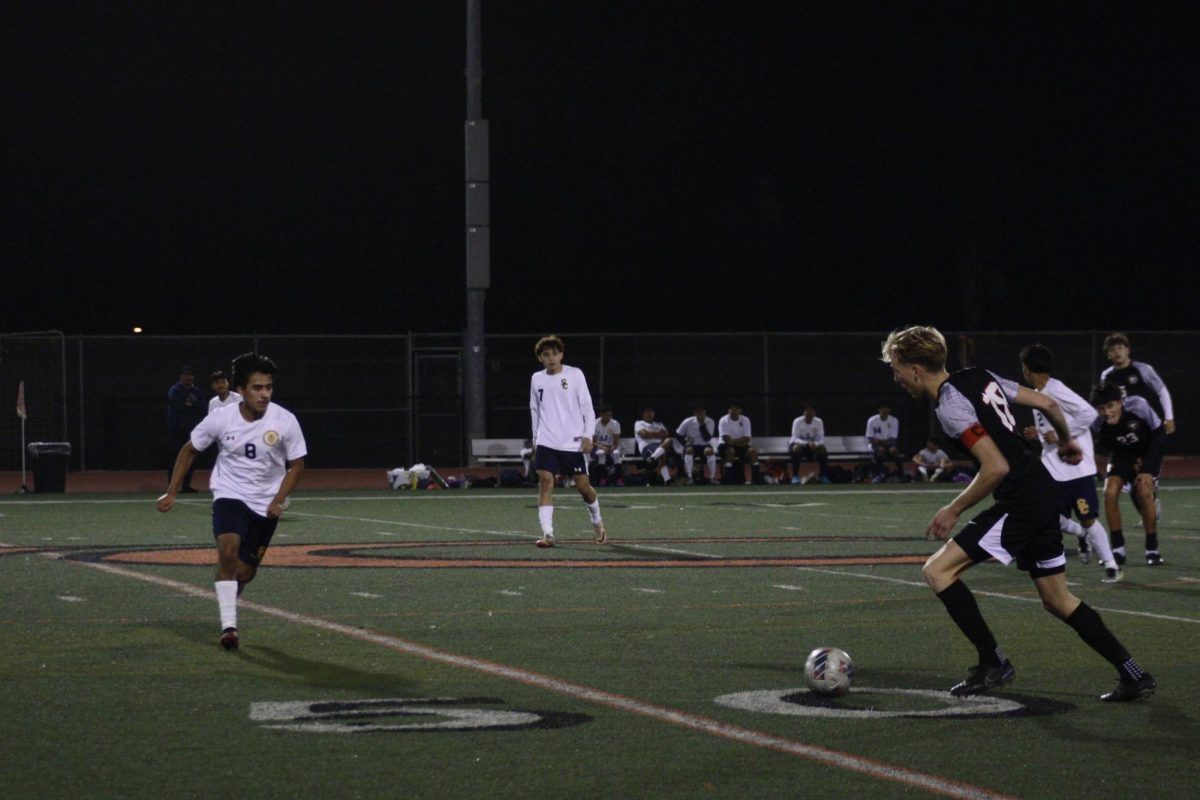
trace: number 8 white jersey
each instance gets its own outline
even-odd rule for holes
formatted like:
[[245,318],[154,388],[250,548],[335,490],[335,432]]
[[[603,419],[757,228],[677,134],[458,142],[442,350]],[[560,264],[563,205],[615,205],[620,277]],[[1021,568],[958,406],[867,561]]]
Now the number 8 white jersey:
[[226,406],[215,410],[193,429],[191,436],[192,445],[201,452],[217,442],[219,449],[210,483],[215,499],[229,498],[240,500],[259,516],[266,516],[267,508],[277,493],[287,469],[287,463],[307,456],[306,444],[298,422],[293,413],[271,402],[262,418],[248,422],[242,417],[240,404]]

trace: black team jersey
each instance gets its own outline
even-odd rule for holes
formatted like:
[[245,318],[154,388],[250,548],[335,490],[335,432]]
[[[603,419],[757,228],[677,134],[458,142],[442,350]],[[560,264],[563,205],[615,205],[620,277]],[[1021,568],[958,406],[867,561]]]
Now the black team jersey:
[[1143,362],[1131,361],[1128,366],[1121,368],[1110,366],[1101,373],[1101,384],[1121,387],[1124,397],[1143,397],[1161,419],[1164,415],[1163,401],[1160,394],[1165,387],[1163,381],[1152,366]]
[[1014,382],[1000,377],[983,368],[973,367],[953,373],[939,388],[936,409],[939,421],[946,433],[957,438],[967,451],[982,438],[990,436],[1009,465],[1009,472],[997,487],[993,495],[997,500],[1016,498],[1030,484],[1051,480],[1038,455],[1032,451],[1018,430],[1010,402],[1015,397],[1019,386]]
[[1098,417],[1092,426],[1097,442],[1101,449],[1134,457],[1142,457],[1148,454],[1152,446],[1160,449],[1165,436],[1160,419],[1147,402],[1140,397],[1130,396],[1124,402],[1121,416],[1115,424],[1106,423],[1103,416]]

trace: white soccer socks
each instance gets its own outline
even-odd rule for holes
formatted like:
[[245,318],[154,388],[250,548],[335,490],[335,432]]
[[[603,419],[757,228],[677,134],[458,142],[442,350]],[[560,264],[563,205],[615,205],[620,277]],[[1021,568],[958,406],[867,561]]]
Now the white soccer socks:
[[235,580],[219,581],[214,582],[218,602],[222,630],[237,627],[237,612],[236,605],[238,589],[238,582]]
[[550,505],[538,506],[538,515],[541,528],[544,535],[548,537],[553,537],[553,520],[554,506]]

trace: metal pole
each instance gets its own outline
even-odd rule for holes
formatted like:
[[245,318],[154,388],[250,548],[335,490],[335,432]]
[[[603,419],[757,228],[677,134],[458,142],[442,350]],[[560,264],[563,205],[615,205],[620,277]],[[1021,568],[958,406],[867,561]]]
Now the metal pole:
[[486,291],[490,286],[490,240],[489,145],[487,122],[482,115],[481,0],[466,0],[467,32],[466,52],[467,116],[465,131],[466,284],[466,324],[463,347],[465,432],[464,453],[470,458],[469,440],[486,437],[485,345],[484,314]]

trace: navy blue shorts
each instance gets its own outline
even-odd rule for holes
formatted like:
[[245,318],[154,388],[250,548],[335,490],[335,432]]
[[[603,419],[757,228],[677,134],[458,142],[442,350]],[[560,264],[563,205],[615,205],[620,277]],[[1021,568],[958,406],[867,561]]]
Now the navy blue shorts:
[[268,547],[277,526],[278,520],[261,516],[250,510],[244,502],[230,498],[222,498],[214,500],[212,516],[214,537],[229,533],[236,533],[240,536],[239,559],[253,567],[258,567]]
[[1095,476],[1085,476],[1058,483],[1061,489],[1060,510],[1060,515],[1069,519],[1073,513],[1082,522],[1089,522],[1097,518],[1101,507],[1099,502],[1096,485]]
[[586,460],[582,452],[574,451],[562,451],[538,445],[535,452],[533,464],[535,471],[546,471],[554,475],[587,475],[587,470]]

